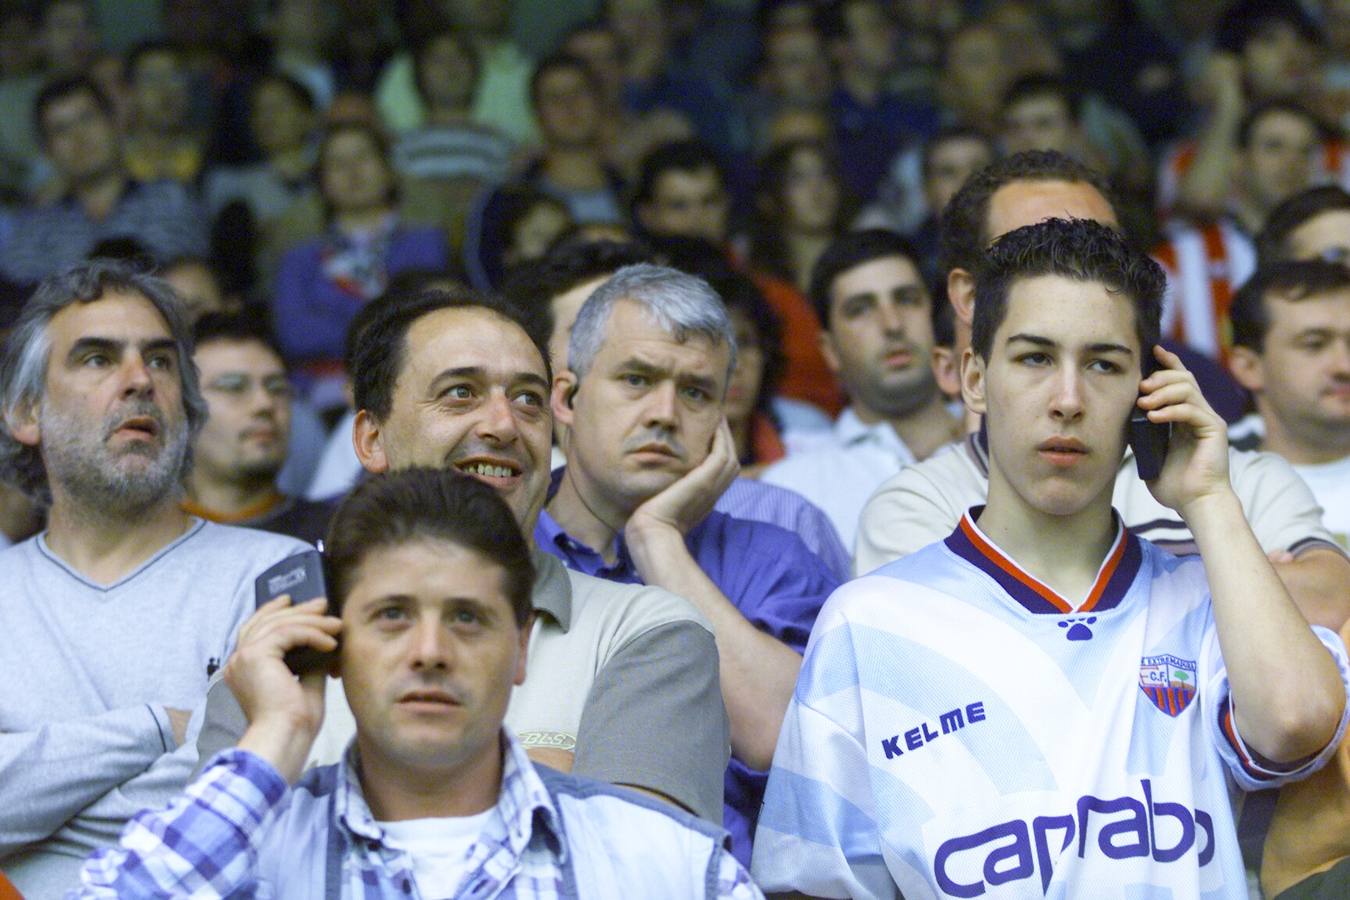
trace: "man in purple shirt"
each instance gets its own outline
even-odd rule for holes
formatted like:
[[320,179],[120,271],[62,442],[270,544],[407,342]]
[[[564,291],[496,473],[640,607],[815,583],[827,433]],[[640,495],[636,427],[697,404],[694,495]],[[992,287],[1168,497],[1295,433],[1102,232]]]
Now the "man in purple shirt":
[[584,302],[571,332],[567,368],[555,375],[552,401],[556,420],[568,427],[567,465],[555,474],[552,495],[535,529],[536,544],[574,569],[611,580],[660,586],[690,600],[713,625],[719,653],[722,691],[731,725],[732,762],[727,773],[724,818],[738,858],[747,859],[768,766],[809,632],[822,602],[838,581],[793,533],[771,525],[739,519],[714,511],[712,506],[739,470],[722,405],[735,354],[734,338],[724,305],[705,281],[669,268],[640,264],[621,268]]

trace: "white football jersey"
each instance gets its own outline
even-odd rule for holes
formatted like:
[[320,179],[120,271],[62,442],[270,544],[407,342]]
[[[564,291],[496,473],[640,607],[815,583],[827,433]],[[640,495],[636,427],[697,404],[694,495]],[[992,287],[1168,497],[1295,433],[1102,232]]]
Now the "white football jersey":
[[[820,613],[781,733],[756,836],[752,873],[765,892],[796,890],[818,897],[939,897],[1246,898],[1247,890],[1234,824],[1234,790],[1274,786],[1320,768],[1339,742],[1346,720],[1324,752],[1292,770],[1256,758],[1236,732],[1203,566],[1198,558],[1178,559],[1120,528],[1091,592],[1073,604],[1017,566],[978,530],[972,510],[949,538],[838,589]],[[1346,680],[1346,655],[1338,636],[1317,628]]]

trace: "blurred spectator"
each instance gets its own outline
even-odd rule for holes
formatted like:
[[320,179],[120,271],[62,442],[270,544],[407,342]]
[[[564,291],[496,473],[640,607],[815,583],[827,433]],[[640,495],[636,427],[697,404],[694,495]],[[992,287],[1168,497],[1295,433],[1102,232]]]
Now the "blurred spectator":
[[202,188],[209,214],[214,218],[230,203],[241,202],[257,226],[263,227],[279,218],[302,193],[312,188],[315,157],[313,137],[317,120],[314,96],[303,83],[281,71],[263,73],[254,83],[249,93],[251,131],[262,155],[261,161],[245,165],[216,167],[208,171]]
[[511,184],[498,189],[487,196],[476,218],[466,230],[464,261],[470,284],[481,290],[500,290],[514,266],[544,257],[549,248],[573,223],[566,207],[560,199],[527,184]]
[[1012,78],[1004,63],[1005,53],[1002,38],[998,30],[988,23],[976,21],[962,26],[950,38],[944,48],[938,91],[944,124],[957,124],[992,133],[996,130],[1004,94]]
[[331,396],[327,388],[311,399],[321,407],[341,404],[339,366],[348,324],[363,304],[384,292],[390,276],[407,268],[444,269],[449,258],[445,235],[437,229],[404,227],[397,212],[398,189],[383,136],[373,126],[351,122],[331,126],[319,150],[319,185],[326,211],[327,230],[324,236],[301,243],[282,258],[272,301],[278,340],[287,361],[300,366],[301,384],[320,379],[339,388]]
[[[729,202],[724,171],[719,160],[709,147],[697,142],[683,142],[660,147],[645,160],[633,195],[634,217],[644,233],[657,237],[694,237],[710,241],[732,255],[729,239]],[[784,325],[784,351],[788,361],[780,390],[785,396],[817,406],[831,415],[843,404],[843,396],[826,367],[818,345],[819,325],[804,295],[791,282],[765,272],[749,273]]]
[[906,233],[905,222],[913,218],[915,208],[925,215],[908,235],[917,255],[917,261],[927,284],[938,280],[938,234],[939,216],[948,201],[970,175],[992,162],[996,156],[994,142],[982,132],[962,127],[944,128],[926,143],[919,158],[922,175],[922,190],[907,196],[899,179],[887,179],[878,200],[866,208],[854,225],[858,228],[881,228],[899,233]]
[[965,19],[963,0],[895,0],[892,4],[897,18],[897,26],[903,38],[896,46],[896,58],[889,80],[890,88],[901,96],[914,102],[930,105],[937,101],[937,86],[943,47]]
[[42,7],[35,43],[42,61],[38,71],[6,73],[0,81],[0,195],[8,191],[21,197],[33,194],[52,173],[40,160],[44,147],[32,113],[40,89],[48,80],[72,77],[83,73],[92,61],[98,44],[92,7],[87,0],[53,0]]
[[1338,187],[1329,185],[1309,189],[1288,198],[1271,211],[1256,238],[1258,265],[1263,268],[1275,262],[1293,259],[1301,260],[1318,258],[1350,265],[1350,194]]
[[193,256],[183,256],[167,262],[160,269],[160,276],[173,287],[183,304],[186,317],[190,325],[206,314],[236,314],[242,311],[242,305],[238,297],[225,294],[216,275],[207,260]]
[[[1203,110],[1203,120],[1192,138],[1179,142],[1166,153],[1159,164],[1157,206],[1164,216],[1177,211],[1203,217],[1222,214],[1232,199],[1232,187],[1236,179],[1245,124],[1255,109],[1270,102],[1291,101],[1306,104],[1313,96],[1311,79],[1320,34],[1297,0],[1241,0],[1233,5],[1217,24],[1214,51],[1207,59],[1196,91]],[[1350,181],[1350,168],[1342,164],[1338,146],[1332,141],[1319,161],[1316,181]]]
[[1215,359],[1225,360],[1232,338],[1227,313],[1233,295],[1255,268],[1255,254],[1251,239],[1277,204],[1307,187],[1313,175],[1313,162],[1320,145],[1321,127],[1308,111],[1292,102],[1274,101],[1257,106],[1244,120],[1239,133],[1233,188],[1226,216],[1192,225],[1176,222],[1167,229],[1167,240],[1153,253],[1168,272],[1168,290],[1163,319],[1164,333]]
[[728,383],[724,404],[724,412],[741,466],[741,477],[755,478],[769,465],[782,458],[786,452],[781,426],[772,404],[785,361],[781,346],[781,323],[751,279],[743,274],[729,270],[722,274],[708,277],[709,283],[726,304],[737,346],[736,361]]
[[818,19],[836,73],[837,85],[831,100],[836,126],[836,144],[840,158],[849,162],[842,171],[853,196],[863,200],[871,200],[894,155],[907,143],[926,139],[937,129],[938,119],[936,108],[904,100],[887,89],[887,78],[895,63],[898,32],[888,7],[879,0],[835,0],[824,7]]
[[807,111],[823,115],[832,122],[829,104],[834,85],[833,74],[823,41],[809,16],[805,22],[790,20],[784,24],[772,24],[781,20],[771,19],[768,27],[761,32],[761,57],[755,76],[754,92],[743,98],[754,148],[765,148],[770,142],[768,133],[770,124],[778,115],[786,112]]
[[483,190],[506,179],[513,149],[511,141],[495,129],[474,123],[471,118],[472,100],[481,76],[476,48],[462,32],[448,27],[429,34],[413,51],[415,83],[425,111],[423,124],[402,134],[395,145],[393,159],[405,192],[404,213],[412,220],[438,223],[449,233],[460,233],[472,200]]
[[130,116],[124,144],[124,156],[127,169],[132,178],[142,181],[165,179],[177,181],[186,185],[195,183],[203,162],[203,136],[195,131],[188,120],[189,112],[188,79],[180,54],[170,43],[152,40],[139,46],[128,55],[126,67],[130,92]]
[[[534,121],[529,106],[529,86],[533,63],[509,37],[512,4],[495,0],[440,0],[440,7],[449,23],[464,32],[475,45],[481,65],[481,76],[473,106],[473,119],[480,124],[494,128],[520,144],[528,144],[535,139]],[[388,128],[400,132],[423,125],[425,112],[416,89],[411,53],[403,52],[391,59],[380,78],[375,95],[378,112]]]
[[684,68],[672,57],[670,0],[602,0],[603,16],[624,47],[625,82],[624,105],[632,114],[644,114],[660,109],[669,109],[681,114],[692,124],[697,135],[724,153],[729,153],[744,143],[738,123],[734,119],[728,88],[704,71]]
[[755,198],[756,214],[752,224],[748,258],[753,268],[793,283],[804,295],[809,291],[812,270],[821,253],[844,228],[851,217],[837,159],[825,146],[817,143],[795,142],[776,147],[761,163]]
[[1344,548],[1350,549],[1350,269],[1340,263],[1314,259],[1274,263],[1257,271],[1235,297],[1232,309],[1234,341],[1229,364],[1234,376],[1255,398],[1256,413],[1234,426],[1229,439],[1237,448],[1277,453],[1291,463],[1322,506],[1324,523]]
[[53,81],[43,88],[34,104],[33,118],[65,191],[56,201],[26,210],[18,219],[13,233],[0,251],[0,268],[11,281],[33,283],[50,273],[83,259],[94,245],[105,237],[131,237],[143,244],[158,261],[186,254],[205,254],[207,242],[203,218],[197,204],[180,184],[173,182],[144,183],[131,180],[123,164],[121,143],[108,101],[88,78],[77,77]]
[[332,65],[327,54],[330,38],[338,24],[333,7],[321,0],[268,0],[265,30],[270,42],[270,58],[272,67],[292,76],[308,88],[319,109],[326,109],[337,94],[337,85]]
[[[1134,11],[1138,4],[1124,0],[1043,0],[1045,21],[1054,29],[1054,36],[1065,63],[1063,77],[1082,92],[1095,94],[1112,107],[1123,110],[1151,147],[1173,138],[1182,127],[1190,110],[1181,83],[1180,63],[1164,38]],[[1203,0],[1189,0],[1184,4],[1169,4],[1169,8],[1201,4]]]
[[193,466],[186,480],[185,511],[210,521],[256,528],[295,537],[312,544],[323,537],[332,511],[331,505],[283,494],[276,481],[287,459],[291,433],[291,389],[280,353],[256,320],[212,313],[199,319],[194,328],[194,355],[208,414],[193,443]]
[[822,345],[828,363],[849,394],[850,406],[837,418],[831,435],[812,449],[793,453],[764,472],[763,480],[800,493],[827,513],[845,546],[852,547],[863,505],[882,482],[910,463],[926,458],[961,435],[960,422],[948,410],[932,370],[934,303],[916,261],[913,249],[899,236],[880,230],[847,233],[829,245],[812,275],[810,296],[822,326]]
[[691,139],[695,129],[686,116],[671,109],[659,108],[643,113],[633,113],[624,104],[624,49],[617,34],[600,19],[581,25],[571,31],[562,44],[562,51],[584,60],[598,79],[601,88],[602,122],[602,142],[607,160],[627,180],[635,178],[642,159],[655,147],[671,141]]

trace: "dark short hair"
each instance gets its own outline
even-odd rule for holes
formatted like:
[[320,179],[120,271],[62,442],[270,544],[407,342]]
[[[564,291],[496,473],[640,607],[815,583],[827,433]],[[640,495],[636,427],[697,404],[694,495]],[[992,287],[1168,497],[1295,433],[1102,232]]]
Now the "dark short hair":
[[1270,114],[1280,112],[1305,119],[1312,127],[1318,139],[1325,140],[1328,133],[1326,125],[1307,107],[1296,101],[1288,99],[1276,99],[1265,101],[1252,106],[1241,119],[1238,132],[1238,146],[1245,149],[1249,146],[1253,131],[1259,122]]
[[45,145],[47,138],[43,120],[46,111],[50,106],[81,93],[86,93],[91,96],[101,113],[110,120],[115,115],[113,105],[108,97],[95,81],[84,74],[54,79],[45,84],[39,91],[34,99],[32,111],[34,130]]
[[1002,99],[1002,109],[1005,114],[1014,105],[1029,99],[1045,97],[1052,97],[1063,102],[1070,119],[1076,123],[1080,118],[1082,109],[1082,97],[1069,81],[1059,76],[1041,73],[1024,76],[1016,80],[1005,92]]
[[1229,312],[1233,333],[1233,343],[1260,353],[1271,324],[1268,300],[1273,299],[1296,302],[1331,292],[1350,289],[1350,268],[1340,263],[1316,259],[1310,260],[1276,262],[1260,267],[1235,294]]
[[290,93],[295,100],[308,111],[314,111],[317,106],[313,91],[304,83],[285,71],[275,69],[262,72],[248,89],[248,97],[250,108],[256,101],[257,95],[262,88],[269,84],[274,84],[279,86]]
[[1025,181],[1084,183],[1096,189],[1115,207],[1107,181],[1096,171],[1057,151],[1034,150],[1021,152],[996,161],[972,175],[953,196],[940,216],[939,269],[943,279],[953,269],[962,268],[978,276],[980,265],[991,237],[988,233],[988,216],[990,199],[999,189],[1011,183]]
[[665,143],[652,150],[643,158],[633,192],[633,206],[650,202],[654,197],[657,181],[669,171],[692,173],[708,168],[713,170],[724,189],[727,181],[725,167],[713,149],[703,141],[692,139]]
[[357,569],[372,551],[413,541],[430,539],[449,542],[477,553],[502,568],[502,581],[517,627],[524,626],[533,610],[532,594],[535,571],[528,545],[509,507],[493,488],[467,475],[445,468],[414,467],[373,475],[363,480],[339,505],[329,526],[325,548],[330,596],[339,611],[350,592]]
[[921,150],[921,171],[925,179],[929,177],[931,160],[937,149],[944,144],[957,141],[973,141],[983,144],[988,150],[991,158],[997,157],[997,146],[989,136],[972,127],[964,126],[948,126],[941,129],[923,143]]
[[1296,0],[1240,0],[1228,6],[1214,27],[1215,45],[1217,50],[1240,55],[1248,42],[1265,30],[1276,24],[1285,24],[1293,28],[1308,43],[1318,44],[1322,42],[1321,31]]
[[[95,302],[112,292],[139,295],[151,303],[165,322],[178,354],[181,396],[191,444],[208,414],[192,359],[193,343],[182,302],[168,283],[121,261],[98,259],[74,265],[43,279],[23,308],[5,341],[0,358],[0,411],[9,414],[40,403],[44,394],[51,347],[48,326],[60,311],[75,304]],[[50,501],[49,486],[39,448],[19,443],[0,419],[0,476],[43,504]],[[183,466],[190,465],[190,450]]]
[[259,316],[236,313],[211,312],[203,315],[195,322],[192,329],[194,348],[198,349],[207,344],[218,341],[237,343],[256,343],[265,347],[285,363],[285,358],[269,330]]
[[1036,224],[1017,228],[1000,237],[987,251],[985,266],[977,282],[971,347],[982,359],[989,360],[995,334],[1005,318],[1011,289],[1018,280],[1054,274],[1079,282],[1103,284],[1110,292],[1125,295],[1134,305],[1136,333],[1143,362],[1159,339],[1159,326],[1165,276],[1160,266],[1113,228],[1091,220],[1052,218]]
[[920,256],[914,246],[906,239],[891,231],[883,229],[867,229],[843,234],[832,242],[821,255],[812,269],[809,292],[811,303],[822,328],[828,332],[830,328],[831,293],[835,281],[843,274],[857,267],[881,258],[900,257],[908,260],[921,272]]
[[356,410],[365,410],[378,421],[386,420],[392,408],[394,389],[405,362],[408,331],[416,321],[428,314],[444,309],[485,309],[520,327],[540,354],[548,381],[552,378],[547,349],[548,335],[512,304],[497,295],[462,288],[453,290],[429,289],[409,295],[387,295],[369,304],[370,312],[360,328],[353,327],[349,374],[352,380]]
[[532,72],[529,83],[529,97],[532,109],[537,110],[540,85],[545,77],[555,70],[570,69],[580,72],[589,86],[598,95],[602,92],[598,76],[584,59],[569,53],[556,52],[539,61]]
[[554,326],[551,302],[555,298],[586,282],[611,275],[619,269],[629,265],[654,261],[654,256],[646,247],[638,243],[609,241],[583,241],[560,247],[551,252],[543,259],[521,267],[508,279],[503,292],[509,300],[538,322],[538,328],[551,335]]
[[415,42],[412,49],[413,78],[416,91],[424,103],[427,99],[423,72],[425,56],[437,42],[443,39],[450,39],[469,60],[472,72],[470,77],[473,87],[481,81],[482,63],[477,49],[462,30],[452,26],[443,26],[427,33]]
[[1325,185],[1307,189],[1285,199],[1270,212],[1261,230],[1255,238],[1259,268],[1289,258],[1291,253],[1288,243],[1291,234],[1310,220],[1330,211],[1350,211],[1350,193],[1335,185]]

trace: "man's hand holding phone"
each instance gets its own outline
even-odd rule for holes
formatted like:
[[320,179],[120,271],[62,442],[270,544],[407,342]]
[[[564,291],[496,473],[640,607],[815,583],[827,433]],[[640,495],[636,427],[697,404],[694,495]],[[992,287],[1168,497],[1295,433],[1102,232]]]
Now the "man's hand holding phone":
[[315,669],[297,677],[285,662],[287,652],[304,646],[323,653],[336,651],[342,620],[326,614],[327,600],[321,596],[293,606],[288,595],[282,595],[260,606],[255,614],[241,627],[235,650],[224,667],[224,679],[237,699],[250,724],[237,746],[268,760],[292,785],[298,779],[323,719],[326,670]]
[[1184,366],[1178,356],[1156,346],[1152,351],[1159,367],[1141,381],[1138,408],[1144,411],[1150,423],[1172,426],[1159,476],[1149,482],[1150,491],[1160,503],[1179,512],[1189,524],[1195,506],[1210,498],[1229,497],[1232,493],[1228,470],[1228,444],[1226,424],[1205,399],[1193,375]]

